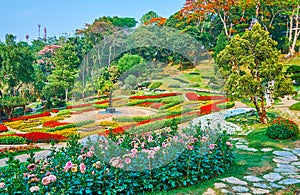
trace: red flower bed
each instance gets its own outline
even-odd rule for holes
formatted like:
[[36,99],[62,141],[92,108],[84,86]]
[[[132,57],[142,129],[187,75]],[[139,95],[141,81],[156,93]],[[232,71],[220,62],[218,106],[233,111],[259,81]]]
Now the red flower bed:
[[158,109],[162,106],[164,106],[164,103],[156,103],[152,105],[151,108]]
[[0,137],[9,136],[17,136],[25,138],[28,142],[35,143],[50,143],[52,141],[58,142],[61,141],[65,141],[67,138],[63,136],[54,134],[38,132],[29,132],[31,133],[21,134],[12,134],[0,136]]
[[49,122],[45,122],[43,125],[43,127],[49,127],[54,128],[55,127],[65,125],[70,124],[72,123],[65,122],[51,121],[47,121]]
[[[90,107],[95,104],[99,105],[102,104],[108,103],[109,100],[102,100],[104,101],[100,101],[93,103],[81,104],[72,106],[68,106],[65,108],[69,109],[80,108],[86,107]],[[116,101],[122,99],[120,98],[117,98],[113,99],[113,101]]]
[[0,133],[8,131],[8,129],[5,125],[1,124],[0,125]]
[[148,107],[150,106],[154,103],[152,102],[144,102],[139,104],[138,104],[135,106]]
[[58,113],[60,111],[57,109],[52,109],[51,112],[54,113]]
[[192,92],[189,92],[184,95],[191,101],[198,101],[198,95],[196,93]]
[[187,98],[191,101],[201,101],[216,100],[223,100],[227,98],[224,96],[200,96],[193,92],[189,92],[185,94]]
[[4,120],[4,122],[16,121],[20,120],[24,120],[36,118],[47,116],[51,116],[51,113],[49,112],[44,112],[40,114],[31,115],[27,116],[23,116],[15,118],[11,118],[11,119]]
[[167,93],[165,94],[161,94],[149,96],[132,96],[128,99],[154,99],[168,97],[182,95],[181,93]]

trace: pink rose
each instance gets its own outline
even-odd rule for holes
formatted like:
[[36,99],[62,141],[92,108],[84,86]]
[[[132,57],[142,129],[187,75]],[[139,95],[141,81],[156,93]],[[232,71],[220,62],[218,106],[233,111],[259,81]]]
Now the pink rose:
[[49,178],[51,182],[55,182],[57,179],[55,175],[49,175],[48,178]]
[[80,169],[81,173],[85,173],[86,167],[84,163],[81,163],[80,165]]
[[41,189],[37,186],[34,186],[30,188],[30,192],[36,192],[40,190]]
[[67,171],[73,167],[73,163],[70,161],[68,161],[65,166],[64,169],[66,171]]
[[126,158],[125,161],[126,164],[130,164],[131,163],[131,159],[130,158]]
[[0,183],[0,189],[5,188],[5,183],[1,182]]
[[92,151],[88,151],[90,152],[86,152],[88,153],[86,154],[88,158],[91,158],[94,154],[94,152]]
[[188,144],[187,149],[192,150],[193,150],[194,147],[190,145],[189,146]]
[[226,143],[227,147],[228,145],[231,149],[232,145],[233,147],[232,142],[231,144],[228,140]]
[[212,151],[215,147],[217,145],[215,144],[210,144],[209,147]]

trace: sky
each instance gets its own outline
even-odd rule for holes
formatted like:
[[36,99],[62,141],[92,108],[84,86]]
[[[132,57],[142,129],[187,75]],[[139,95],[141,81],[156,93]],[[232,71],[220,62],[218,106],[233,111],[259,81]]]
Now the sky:
[[105,16],[134,17],[138,22],[143,14],[151,10],[156,12],[163,17],[168,17],[182,8],[185,0],[1,0],[0,23],[0,41],[4,41],[5,35],[10,33],[16,36],[18,41],[22,40],[25,41],[27,33],[30,40],[38,38],[38,25],[41,25],[41,36],[43,36],[43,30],[46,26],[48,36],[59,36],[65,33],[72,35],[74,34],[76,29],[83,28],[86,23],[92,23],[97,18]]

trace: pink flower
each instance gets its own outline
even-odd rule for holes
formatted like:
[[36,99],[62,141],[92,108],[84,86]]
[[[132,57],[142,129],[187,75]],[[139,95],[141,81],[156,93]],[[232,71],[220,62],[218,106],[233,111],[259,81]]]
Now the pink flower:
[[84,163],[81,163],[80,165],[80,169],[81,173],[85,173],[86,167]]
[[231,144],[228,140],[226,143],[227,147],[228,145],[231,149],[232,145],[233,147],[232,142]]
[[154,152],[158,152],[160,149],[160,147],[158,146],[153,148]]
[[51,182],[50,178],[48,177],[50,176],[47,176],[43,178],[42,181],[43,185],[49,185]]
[[137,149],[134,148],[130,151],[134,154],[136,154],[138,152]]
[[64,169],[66,171],[67,171],[73,167],[73,163],[70,161],[68,161],[65,166]]
[[44,175],[48,176],[51,175],[51,172],[48,172]]
[[94,152],[92,151],[88,151],[90,152],[87,152],[86,156],[89,158],[91,158],[94,154]]
[[193,150],[194,147],[190,145],[189,146],[188,144],[187,149],[192,150]]
[[95,150],[94,146],[91,146],[90,151],[95,151]]
[[177,141],[178,140],[178,136],[174,136],[173,139],[173,141]]
[[120,162],[117,166],[117,168],[123,168],[125,166],[121,163]]
[[145,147],[145,143],[143,141],[141,144],[142,149],[143,148]]
[[5,183],[1,182],[0,183],[0,189],[5,188]]
[[166,148],[166,145],[163,141],[162,146],[164,148]]
[[117,166],[119,163],[120,162],[116,159],[111,162],[111,163],[113,167],[117,167]]
[[215,144],[210,144],[209,147],[212,151],[215,147],[217,145]]
[[55,175],[49,175],[48,178],[49,178],[51,182],[55,182],[57,179]]
[[30,188],[30,192],[36,192],[40,190],[41,189],[37,186],[33,186]]
[[131,159],[130,158],[126,158],[125,161],[126,164],[130,164],[131,163]]
[[27,169],[31,171],[36,169],[36,165],[34,164],[29,164],[27,168],[29,168]]

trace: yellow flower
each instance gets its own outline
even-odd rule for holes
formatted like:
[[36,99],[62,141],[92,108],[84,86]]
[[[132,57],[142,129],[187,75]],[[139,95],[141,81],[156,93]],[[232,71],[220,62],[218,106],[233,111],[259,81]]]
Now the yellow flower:
[[72,172],[74,173],[78,171],[78,165],[76,164],[75,163],[71,169]]

